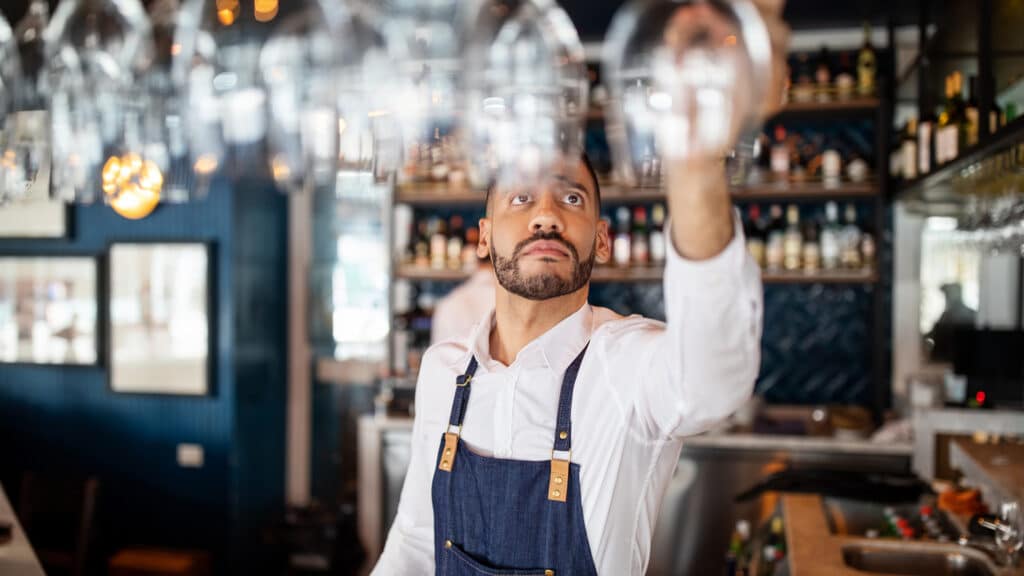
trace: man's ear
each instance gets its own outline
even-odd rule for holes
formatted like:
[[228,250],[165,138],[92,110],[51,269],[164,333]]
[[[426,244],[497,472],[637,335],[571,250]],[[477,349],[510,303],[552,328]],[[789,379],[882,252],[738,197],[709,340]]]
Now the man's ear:
[[595,249],[595,259],[598,264],[607,264],[611,258],[612,247],[609,229],[609,222],[602,218],[597,221]]
[[479,239],[476,251],[478,258],[485,259],[490,257],[491,245],[491,220],[486,217],[480,219],[478,223],[479,229]]

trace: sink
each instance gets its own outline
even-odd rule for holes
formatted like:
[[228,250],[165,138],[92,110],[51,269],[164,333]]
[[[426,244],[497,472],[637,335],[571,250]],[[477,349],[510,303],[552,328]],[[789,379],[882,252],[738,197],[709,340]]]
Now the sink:
[[908,547],[899,548],[857,544],[844,546],[842,550],[843,558],[846,565],[855,569],[868,572],[897,575],[920,576],[995,576],[987,562],[969,551],[937,550],[925,550]]

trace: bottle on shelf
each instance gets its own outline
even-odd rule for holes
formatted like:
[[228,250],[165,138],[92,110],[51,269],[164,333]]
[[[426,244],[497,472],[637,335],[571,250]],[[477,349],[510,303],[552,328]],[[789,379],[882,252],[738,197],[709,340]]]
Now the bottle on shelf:
[[865,228],[861,235],[859,248],[861,259],[861,267],[865,269],[873,269],[875,264],[877,249],[875,238],[868,227]]
[[460,270],[463,264],[462,260],[464,240],[463,220],[461,216],[456,214],[450,218],[448,228],[449,233],[447,243],[447,267],[451,270]]
[[781,125],[777,125],[774,130],[774,142],[771,149],[770,156],[770,165],[773,178],[780,180],[784,180],[788,179],[790,171],[790,150],[787,141],[787,134],[785,128]]
[[471,227],[466,230],[465,241],[463,244],[461,258],[461,265],[463,270],[469,272],[475,271],[479,264],[476,252],[479,241],[479,229],[475,227]]
[[876,75],[877,71],[876,67],[877,61],[876,54],[871,41],[871,27],[869,22],[865,22],[864,27],[864,43],[858,54],[857,67],[857,91],[860,96],[870,96],[875,93]]
[[815,91],[814,78],[809,56],[805,53],[800,53],[797,57],[797,64],[795,70],[796,75],[792,90],[793,100],[797,102],[809,102],[813,100]]
[[427,227],[431,230],[430,241],[430,268],[437,270],[445,269],[447,265],[447,240],[445,220],[436,217],[431,219]]
[[810,273],[818,272],[821,268],[821,249],[818,223],[813,220],[807,220],[803,226],[803,247],[802,251],[803,271]]
[[759,576],[775,576],[784,570],[783,566],[786,556],[786,546],[783,522],[781,516],[774,516],[770,521],[768,534],[765,539],[762,549],[762,555],[759,572]]
[[616,212],[616,232],[613,243],[613,261],[616,267],[628,267],[632,256],[630,212],[628,207],[620,206]]
[[783,210],[780,205],[776,204],[770,207],[770,219],[766,236],[766,242],[765,255],[766,269],[773,271],[777,271],[782,269],[785,261],[785,224],[783,218]]
[[744,520],[739,520],[736,524],[735,528],[730,540],[729,548],[726,555],[726,572],[727,576],[751,576],[749,572],[750,568],[750,553],[749,549],[750,539],[750,525],[748,521]]
[[845,209],[845,224],[842,231],[841,250],[841,254],[840,258],[843,267],[847,269],[861,269],[862,263],[860,248],[861,240],[861,231],[857,224],[857,213],[856,206],[852,203],[848,203]]
[[758,265],[762,269],[766,267],[766,244],[763,226],[761,222],[760,206],[753,204],[748,207],[748,216],[744,224],[747,248],[753,258]]
[[800,226],[800,215],[798,206],[792,204],[787,207],[786,216],[787,226],[784,235],[784,261],[783,266],[785,270],[790,271],[800,270],[801,266],[803,247],[803,238]]
[[978,87],[977,82],[977,76],[971,75],[969,78],[969,84],[968,99],[965,106],[965,146],[972,146],[978,143],[980,134],[980,128],[979,117],[980,113],[977,92]]
[[822,179],[826,185],[836,185],[840,183],[842,174],[842,156],[834,144],[823,152],[821,156],[822,174]]
[[935,133],[937,121],[933,113],[929,113],[919,121],[917,133],[917,149],[918,153],[917,174],[922,175],[928,174],[932,169],[933,163],[935,159]]
[[631,240],[631,263],[635,266],[646,266],[650,263],[649,240],[649,235],[647,227],[647,215],[646,208],[642,206],[636,206],[633,211],[633,220]]
[[652,223],[649,242],[650,246],[649,249],[651,262],[653,265],[660,266],[664,265],[666,258],[666,236],[664,231],[664,227],[666,214],[664,205],[660,203],[653,205],[651,216]]
[[428,224],[426,220],[419,220],[417,223],[417,233],[415,237],[413,251],[413,265],[419,268],[430,268],[430,238],[428,228]]
[[908,122],[903,132],[900,153],[899,172],[904,180],[911,180],[917,177],[917,171],[919,158],[917,148],[918,143],[917,136],[917,122],[916,118],[911,118]]
[[831,56],[827,47],[823,45],[818,56],[818,60],[815,72],[815,78],[817,95],[816,100],[826,102],[832,100],[832,95],[831,84],[832,80],[831,63]]
[[841,52],[839,58],[839,69],[835,81],[837,95],[840,100],[849,100],[854,94],[857,83],[854,74],[852,62],[852,58],[849,52]]
[[825,207],[825,222],[820,234],[820,241],[821,261],[822,267],[826,270],[833,270],[838,268],[840,264],[840,232],[838,218],[838,207],[837,203],[833,201],[829,201]]

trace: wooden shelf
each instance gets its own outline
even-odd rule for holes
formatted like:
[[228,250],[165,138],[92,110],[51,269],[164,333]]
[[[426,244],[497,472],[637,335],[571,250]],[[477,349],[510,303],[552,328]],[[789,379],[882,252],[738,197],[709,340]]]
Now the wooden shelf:
[[[799,183],[783,181],[733,187],[731,191],[733,198],[738,201],[799,200],[819,200],[873,197],[879,194],[880,189],[875,179],[857,183],[845,181],[835,184],[827,184],[817,181]],[[405,185],[397,189],[396,203],[418,206],[479,206],[483,204],[486,194],[482,191],[462,188],[452,189],[446,184],[431,184]],[[601,203],[608,205],[653,203],[665,201],[664,191],[658,187],[632,187],[619,185],[611,182],[601,182]]]
[[[835,270],[810,273],[800,271],[792,272],[764,272],[762,277],[764,284],[874,284],[879,280],[875,270]],[[663,268],[655,266],[647,267],[618,268],[612,267],[595,267],[591,280],[595,283],[645,283],[660,282],[663,277]],[[459,282],[468,278],[470,274],[460,270],[439,270],[403,265],[396,270],[396,278],[415,281]]]
[[776,118],[787,116],[844,113],[863,113],[876,111],[880,108],[881,100],[876,97],[862,97],[857,96],[847,99],[834,99],[822,102],[817,101],[801,102],[789,102],[776,114]]
[[1003,127],[984,141],[966,149],[959,157],[938,167],[929,173],[902,185],[898,194],[900,200],[922,201],[926,204],[932,202],[942,205],[955,204],[963,200],[951,194],[951,181],[954,175],[974,164],[999,153],[1010,147],[1024,142],[1024,117],[1020,117]]
[[[806,102],[800,102],[790,101],[776,114],[775,118],[794,115],[808,115],[834,113],[863,113],[877,111],[881,104],[881,100],[877,97],[872,96],[868,97],[855,96],[845,99],[833,98],[827,101],[820,101],[814,100]],[[605,119],[605,108],[591,109],[587,112],[587,120],[593,121]]]

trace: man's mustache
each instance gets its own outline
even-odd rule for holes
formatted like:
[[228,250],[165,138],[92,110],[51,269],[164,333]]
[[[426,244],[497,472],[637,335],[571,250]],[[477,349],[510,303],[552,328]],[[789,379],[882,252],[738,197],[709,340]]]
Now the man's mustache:
[[578,262],[579,258],[577,250],[567,241],[563,237],[558,231],[551,231],[547,232],[539,232],[517,244],[514,250],[512,260],[518,259],[522,252],[531,244],[538,241],[553,241],[558,243],[565,247],[569,252],[574,260]]

